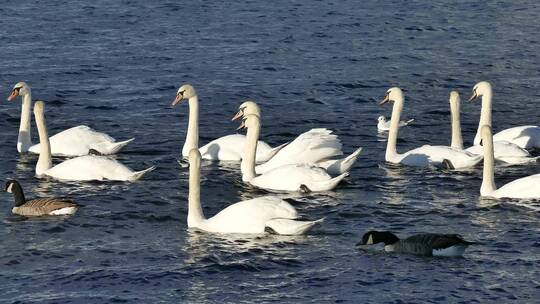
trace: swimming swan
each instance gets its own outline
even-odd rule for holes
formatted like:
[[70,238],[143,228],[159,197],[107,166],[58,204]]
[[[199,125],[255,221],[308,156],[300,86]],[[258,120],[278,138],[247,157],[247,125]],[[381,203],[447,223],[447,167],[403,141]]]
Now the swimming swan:
[[454,169],[460,169],[473,167],[482,160],[482,155],[477,156],[468,152],[446,146],[439,146],[425,145],[402,154],[399,154],[396,149],[396,145],[398,132],[398,124],[403,107],[404,99],[401,89],[397,87],[393,87],[387,91],[385,98],[378,104],[382,105],[388,102],[394,102],[391,120],[391,125],[389,133],[385,157],[386,161],[392,163],[398,163],[410,166],[426,167],[431,165],[440,166],[444,163]]
[[244,155],[242,159],[241,166],[242,177],[243,181],[260,188],[276,191],[327,191],[335,188],[340,181],[349,174],[345,173],[333,178],[322,168],[308,164],[287,164],[270,170],[260,175],[256,176],[255,163],[255,152],[260,130],[260,118],[256,115],[248,115],[243,118],[242,124],[239,128],[247,128],[246,142]]
[[[257,174],[262,174],[279,167],[292,164],[308,164],[315,165],[324,169],[329,175],[339,175],[348,172],[357,160],[363,148],[359,148],[348,156],[344,158],[335,158],[343,155],[341,142],[336,135],[332,134],[332,131],[324,128],[315,128],[301,134],[295,140],[288,144],[284,144],[282,149],[275,154],[270,160],[263,164],[258,165],[255,170]],[[241,104],[237,113],[232,120],[249,115],[256,115],[261,118],[259,107],[254,101],[246,101]]]
[[115,160],[102,156],[87,155],[69,159],[53,167],[52,162],[51,151],[44,113],[44,103],[41,101],[36,101],[34,107],[34,113],[40,139],[41,149],[35,171],[37,177],[49,176],[59,180],[82,181],[99,180],[134,181],[139,179],[146,173],[155,169],[155,167],[151,167],[145,170],[134,172],[127,167]]
[[[115,139],[104,133],[98,132],[89,127],[84,125],[80,125],[63,131],[50,137],[51,151],[52,155],[57,156],[79,156],[89,154],[89,150],[94,150],[104,155],[112,154],[116,153],[129,143],[135,138],[120,142],[116,142]],[[41,149],[39,144],[32,145],[30,128],[32,100],[30,86],[24,82],[18,82],[14,87],[11,94],[8,98],[8,102],[14,100],[17,96],[21,96],[22,100],[21,117],[17,145],[17,149],[19,153],[29,152],[39,154]]]
[[[524,126],[521,126],[509,128],[501,131],[492,136],[495,142],[504,140],[515,144],[524,149],[536,148],[540,148],[540,127],[532,125],[528,125]],[[473,94],[468,101],[473,101],[478,97],[482,97],[481,115],[476,135],[474,139],[474,144],[479,145],[481,137],[480,132],[481,126],[486,125],[492,126],[492,88],[490,82],[483,81],[476,84],[473,89]]]
[[[203,158],[209,160],[234,161],[240,161],[245,143],[245,136],[240,134],[234,134],[221,137],[210,142],[199,149]],[[173,107],[187,98],[189,106],[189,118],[186,139],[182,149],[182,156],[187,157],[190,150],[198,147],[199,133],[199,104],[197,94],[193,86],[187,84],[181,86],[178,90],[176,96],[171,105]],[[257,155],[257,161],[260,162],[266,161],[276,154],[283,146],[273,148],[261,141],[258,146]]]
[[494,162],[493,139],[490,125],[483,125],[481,129],[482,142],[484,147],[484,157],[483,178],[480,193],[482,197],[501,198],[510,198],[529,199],[540,198],[540,174],[533,175],[517,179],[499,188],[496,187],[494,179]]
[[188,211],[187,222],[188,228],[194,228],[214,233],[231,233],[262,234],[268,229],[278,234],[293,235],[303,234],[322,220],[312,221],[299,221],[297,212],[289,203],[276,197],[270,196],[262,197],[235,203],[227,207],[211,218],[206,219],[203,212],[200,199],[200,167],[201,155],[198,149],[193,149],[188,153],[189,165],[189,180]]

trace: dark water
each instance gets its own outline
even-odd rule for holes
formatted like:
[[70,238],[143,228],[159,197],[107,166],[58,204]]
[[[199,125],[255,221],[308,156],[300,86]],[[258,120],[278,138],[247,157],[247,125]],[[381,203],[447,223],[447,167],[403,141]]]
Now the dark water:
[[[154,164],[158,168],[138,183],[62,183],[34,178],[35,155],[18,155],[16,148],[20,103],[0,102],[0,177],[20,179],[29,195],[73,195],[84,207],[74,217],[24,220],[11,214],[12,197],[1,193],[0,234],[0,301],[24,303],[185,302],[197,303],[300,302],[404,303],[537,302],[540,296],[539,211],[507,202],[479,200],[481,169],[458,173],[387,166],[384,162],[385,139],[376,134],[376,118],[391,111],[375,105],[389,87],[397,85],[406,91],[405,117],[416,117],[416,123],[400,132],[399,150],[403,151],[428,143],[449,145],[448,93],[457,88],[465,100],[477,80],[490,80],[494,88],[494,126],[496,130],[522,124],[539,124],[540,76],[539,56],[540,6],[536,1],[492,1],[485,3],[427,1],[250,1],[235,3],[224,1],[46,1],[38,2],[4,0],[0,8],[0,91],[5,101],[15,83],[23,79],[32,86],[34,99],[45,99],[50,133],[83,123],[121,139],[137,137],[117,158],[136,170]],[[177,164],[187,125],[187,107],[168,108],[179,84],[190,83],[198,90],[201,104],[201,143],[233,132],[237,125],[228,121],[241,101],[253,98],[263,107],[263,139],[277,145],[312,127],[329,127],[339,134],[348,153],[360,145],[365,151],[345,184],[332,193],[297,198],[296,208],[307,218],[327,217],[325,223],[303,237],[261,236],[247,238],[187,232],[187,170]],[[458,259],[436,259],[358,251],[353,246],[368,229],[389,229],[402,236],[420,232],[453,232],[480,243]],[[242,186],[236,165],[209,163],[203,169],[203,206],[208,217],[231,203],[263,194]],[[462,119],[465,143],[471,144],[480,110],[479,104],[462,104]],[[498,185],[540,171],[540,165],[497,169]]]

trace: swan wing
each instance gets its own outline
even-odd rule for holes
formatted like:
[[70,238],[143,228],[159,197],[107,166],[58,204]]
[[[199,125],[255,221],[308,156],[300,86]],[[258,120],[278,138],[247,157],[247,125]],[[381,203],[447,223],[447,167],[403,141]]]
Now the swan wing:
[[46,175],[62,180],[78,180],[82,181],[97,180],[110,180],[129,181],[135,173],[126,166],[115,160],[102,156],[87,155],[69,159],[53,167],[45,172]]
[[343,154],[341,150],[342,145],[336,134],[332,134],[331,130],[321,128],[317,129],[312,129],[300,135],[292,142],[288,145],[284,147],[273,157],[267,162],[256,167],[256,173],[264,173],[272,169],[285,165],[302,163],[313,164],[319,161]]
[[493,193],[490,196],[501,198],[507,197],[510,198],[540,198],[540,174],[536,174],[518,179],[506,184],[498,189]]
[[341,179],[348,175],[347,173],[341,175],[333,179],[324,169],[313,165],[305,164],[295,164],[293,165],[287,165],[276,168],[256,177],[249,182],[251,184],[257,187],[275,191],[301,191],[302,185],[313,191],[324,191],[333,189]]
[[[239,134],[233,134],[221,137],[210,142],[199,149],[203,158],[202,159],[228,161],[240,161],[244,152],[244,148],[246,141],[245,135]],[[258,140],[256,156],[256,161],[264,161],[270,158],[269,154],[272,154],[272,148],[266,143]]]
[[507,129],[501,131],[492,136],[494,141],[501,141],[505,140],[513,143],[523,148],[527,149],[529,148],[540,147],[540,127],[531,125],[525,126],[520,126]]
[[438,146],[426,145],[409,151],[404,158],[403,163],[405,161],[418,164],[418,166],[426,166],[430,164],[439,165],[446,159],[451,162],[455,169],[469,168],[477,164],[483,159],[483,155],[477,155],[461,150],[446,146]]

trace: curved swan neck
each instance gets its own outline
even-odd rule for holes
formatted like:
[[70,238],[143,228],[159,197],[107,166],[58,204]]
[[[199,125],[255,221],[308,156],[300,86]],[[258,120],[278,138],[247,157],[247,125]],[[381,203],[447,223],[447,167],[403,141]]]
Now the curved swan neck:
[[188,206],[188,218],[187,216],[188,227],[192,227],[196,226],[205,219],[200,200],[200,155],[199,158],[195,160],[190,160],[189,169],[189,183]]
[[493,140],[491,132],[485,131],[482,142],[483,142],[484,159],[483,170],[483,178],[481,187],[480,192],[482,196],[487,196],[496,190],[496,186],[494,180],[494,151]]
[[483,93],[482,98],[481,113],[478,127],[477,132],[474,139],[474,144],[476,145],[480,143],[481,137],[481,128],[483,125],[487,125],[491,127],[492,127],[492,92],[490,88]]
[[36,102],[36,105],[34,107],[34,111],[35,119],[39,135],[40,145],[40,152],[37,164],[36,165],[36,175],[41,176],[44,172],[52,167],[52,161],[50,144],[44,114],[44,108],[42,102]]
[[452,134],[451,143],[451,147],[457,149],[463,149],[463,144],[461,127],[460,120],[460,103],[459,98],[455,99],[450,99],[451,122]]
[[17,148],[18,152],[27,152],[32,144],[31,139],[31,114],[32,100],[31,93],[29,92],[23,95],[22,97],[21,114],[19,131],[17,143]]
[[198,97],[194,96],[189,99],[189,115],[188,128],[184,145],[182,151],[183,156],[187,157],[191,149],[198,149],[199,132],[198,127],[199,110]]
[[244,182],[249,181],[256,177],[255,167],[256,159],[256,152],[261,126],[259,117],[255,115],[251,115],[248,119],[253,120],[253,125],[249,126],[247,131],[246,138],[246,143],[244,149],[244,154],[242,158],[241,166],[242,178]]
[[404,102],[404,96],[400,93],[396,99],[395,97],[392,113],[389,132],[386,151],[385,157],[386,161],[390,161],[398,155],[396,147],[399,125],[400,117]]

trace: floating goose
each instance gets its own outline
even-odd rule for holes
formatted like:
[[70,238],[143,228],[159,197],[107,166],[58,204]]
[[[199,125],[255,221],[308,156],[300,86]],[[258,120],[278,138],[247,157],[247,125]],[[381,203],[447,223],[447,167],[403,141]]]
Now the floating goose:
[[99,180],[134,181],[139,179],[146,173],[155,169],[155,166],[141,171],[135,172],[124,165],[115,160],[102,156],[87,155],[69,159],[53,167],[49,139],[44,114],[44,103],[41,101],[36,101],[34,108],[35,119],[38,130],[40,141],[40,149],[41,149],[36,167],[36,174],[38,177],[49,176],[61,180],[73,180],[82,181]]
[[[311,164],[325,169],[328,174],[335,175],[339,175],[349,171],[356,161],[363,148],[359,148],[347,157],[338,159],[333,158],[344,154],[341,149],[342,145],[337,136],[333,134],[331,130],[320,128],[316,128],[308,131],[298,136],[293,142],[283,145],[284,147],[273,157],[267,162],[256,167],[256,173],[261,174],[265,173],[275,168],[291,164]],[[238,113],[234,116],[233,120],[250,115],[256,115],[260,118],[261,117],[258,105],[252,101],[246,101],[240,105]]]
[[363,235],[362,241],[356,245],[370,245],[380,243],[385,243],[385,252],[390,252],[403,253],[426,256],[462,256],[467,247],[475,243],[464,240],[460,235],[454,234],[434,234],[430,233],[411,236],[401,241],[397,236],[390,232],[369,231]]
[[[379,132],[385,132],[390,130],[390,121],[386,121],[386,119],[384,116],[380,116],[379,115],[378,120],[377,128]],[[400,121],[399,123],[399,127],[403,127],[408,125],[414,121],[414,119],[411,119],[407,121]]]
[[529,199],[540,198],[540,174],[533,175],[517,179],[497,189],[494,179],[494,162],[493,139],[490,125],[484,125],[481,129],[481,133],[484,150],[484,156],[483,179],[480,191],[481,196],[495,198],[510,198]]
[[[87,155],[92,149],[104,155],[112,154],[116,153],[129,143],[135,138],[120,142],[116,142],[115,139],[104,133],[98,132],[85,125],[80,125],[63,131],[53,136],[49,139],[51,144],[51,153],[55,156],[76,156]],[[22,101],[21,116],[18,140],[17,143],[17,150],[21,153],[25,152],[40,153],[40,144],[32,145],[30,128],[31,114],[31,104],[32,102],[30,86],[24,82],[19,82],[14,87],[11,94],[8,98],[9,102],[21,95]]]
[[315,221],[299,221],[297,212],[289,203],[276,197],[269,196],[252,199],[235,203],[227,207],[211,218],[206,219],[203,212],[200,199],[200,167],[201,155],[198,149],[192,149],[189,153],[189,180],[188,211],[187,224],[189,228],[194,228],[214,233],[232,233],[261,234],[268,230],[268,229],[278,234],[293,235],[303,234],[316,224],[322,221],[322,219]]
[[256,176],[255,163],[255,152],[260,130],[260,118],[256,115],[248,115],[243,118],[242,124],[239,128],[247,128],[245,151],[242,159],[241,168],[243,181],[260,188],[276,191],[327,191],[335,188],[340,181],[349,174],[345,173],[333,178],[323,169],[314,165],[306,164],[287,164],[270,170],[260,175]]
[[[538,157],[531,157],[530,153],[517,145],[507,141],[496,141],[494,144],[495,159],[508,164],[522,164],[536,162]],[[463,144],[460,121],[460,99],[458,91],[451,91],[449,100],[450,104],[451,118],[452,132],[451,147],[457,149],[463,150]],[[476,155],[483,155],[483,149],[482,145],[474,145],[464,150]]]
[[455,169],[460,169],[473,167],[482,160],[482,156],[473,154],[465,151],[446,146],[439,146],[425,145],[402,154],[399,154],[396,149],[396,145],[398,132],[398,124],[403,106],[404,102],[403,94],[400,88],[395,87],[388,90],[384,100],[380,102],[380,106],[390,101],[394,102],[392,113],[391,122],[387,145],[385,158],[387,162],[405,164],[403,165],[424,167],[432,165],[439,166],[443,164]]
[[[504,140],[515,144],[524,149],[536,148],[540,148],[540,126],[527,125],[525,126],[521,126],[509,128],[499,132],[492,137],[495,142]],[[483,81],[476,84],[473,89],[473,94],[469,100],[472,101],[481,95],[482,99],[482,106],[478,129],[473,143],[476,145],[480,144],[481,135],[480,130],[483,125],[487,125],[492,126],[492,88],[490,82]]]
[[[230,161],[240,161],[245,141],[245,136],[240,134],[232,134],[216,139],[205,145],[199,149],[202,155],[203,159],[211,160]],[[178,90],[175,98],[172,103],[173,107],[181,102],[182,100],[187,99],[189,104],[189,115],[188,128],[185,142],[182,149],[182,156],[186,157],[191,149],[198,147],[199,134],[198,133],[199,105],[197,93],[191,85],[186,84],[181,86]],[[266,161],[275,155],[283,146],[273,148],[261,141],[258,146],[257,155],[257,161],[260,162]]]
[[39,198],[26,201],[21,185],[15,180],[6,181],[4,191],[13,194],[15,201],[15,205],[12,210],[12,213],[24,216],[33,216],[56,215],[70,215],[75,213],[79,207],[72,199],[66,198]]

